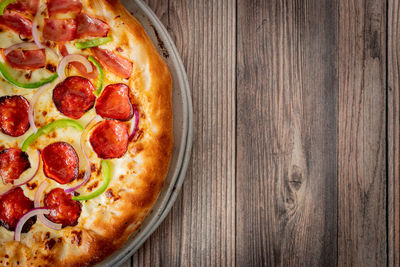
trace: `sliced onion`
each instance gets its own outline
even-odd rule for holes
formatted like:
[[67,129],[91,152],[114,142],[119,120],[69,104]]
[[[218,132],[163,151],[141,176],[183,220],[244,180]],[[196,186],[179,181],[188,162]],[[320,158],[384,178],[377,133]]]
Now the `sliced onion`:
[[31,161],[35,164],[29,169],[32,170],[28,172],[24,172],[20,178],[14,181],[14,187],[18,187],[26,184],[32,180],[37,174],[39,170],[40,164],[41,154],[39,150],[36,150],[37,156],[37,158],[33,158]]
[[50,210],[49,209],[41,208],[36,208],[32,210],[31,210],[21,217],[17,224],[14,234],[14,240],[16,241],[20,241],[21,236],[21,232],[24,225],[31,217],[38,215],[49,214],[50,212]]
[[[34,201],[34,206],[35,208],[39,208],[40,206],[41,196],[42,196],[44,191],[48,185],[47,181],[43,181],[38,188],[35,194]],[[59,230],[62,228],[62,224],[58,224],[53,222],[49,220],[42,214],[41,214],[39,215],[38,216],[39,220],[46,226],[51,229],[55,230]]]
[[132,140],[136,133],[137,133],[139,121],[139,114],[138,110],[136,106],[133,107],[134,111],[134,116],[131,121],[131,124],[129,132],[129,140]]
[[84,130],[81,136],[80,141],[80,147],[84,156],[86,161],[86,165],[84,177],[83,181],[79,184],[71,188],[70,188],[63,190],[67,193],[71,193],[75,191],[81,187],[89,181],[91,173],[91,163],[86,150],[85,151],[85,147],[84,143],[90,130],[97,122],[101,120],[101,116],[96,115],[87,125]]
[[57,69],[57,72],[61,80],[63,80],[66,78],[65,71],[66,66],[71,62],[78,62],[82,63],[85,67],[87,72],[90,73],[93,71],[93,68],[91,64],[88,60],[87,58],[82,55],[76,54],[71,54],[66,56],[65,56],[60,62]]
[[41,49],[45,48],[40,41],[39,34],[37,26],[38,26],[38,21],[40,16],[46,7],[46,5],[44,4],[40,6],[33,20],[32,25],[32,34],[34,41],[39,48]]
[[37,101],[40,96],[49,86],[49,84],[46,84],[36,90],[32,97],[28,111],[28,117],[30,125],[31,126],[34,133],[36,133],[38,129],[37,128],[34,121],[34,107]]
[[38,47],[35,43],[27,42],[23,42],[21,43],[15,44],[11,46],[4,50],[4,54],[5,56],[9,54],[12,51],[18,49],[29,50],[33,50],[38,49]]

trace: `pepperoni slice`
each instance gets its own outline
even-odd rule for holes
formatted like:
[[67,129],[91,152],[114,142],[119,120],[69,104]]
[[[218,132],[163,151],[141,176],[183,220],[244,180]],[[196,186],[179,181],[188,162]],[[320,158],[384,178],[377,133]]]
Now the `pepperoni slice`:
[[105,120],[97,125],[93,131],[90,138],[90,142],[94,150],[100,158],[107,159],[116,158],[120,158],[126,153],[128,145],[128,130],[126,124],[118,121],[112,120]]
[[77,38],[90,37],[103,37],[107,35],[110,28],[107,23],[99,19],[90,16],[84,13],[80,13],[76,18],[77,24]]
[[96,98],[94,94],[95,89],[92,84],[88,79],[81,77],[75,76],[71,76],[66,79],[55,87],[53,91],[53,101],[58,110],[65,115],[74,119],[78,119],[82,117],[85,113],[87,111],[93,107]]
[[19,149],[15,148],[9,148],[0,152],[0,175],[4,182],[7,183],[13,184],[14,180],[18,179],[22,173],[30,167],[30,163],[28,159],[28,155],[24,152]]
[[107,86],[104,90],[102,94],[98,99],[95,106],[97,114],[105,118],[109,118],[114,119],[125,121],[131,119],[133,115],[133,108],[129,98],[129,92],[130,88],[124,84],[113,84]]
[[29,115],[28,117],[29,102],[22,96],[15,95],[13,96],[6,96],[0,97],[0,127],[3,133],[13,137],[17,137],[23,135],[29,128]]
[[16,12],[11,11],[7,11],[1,16],[0,17],[0,27],[4,27],[9,29],[23,36],[28,38],[32,37],[32,23],[31,21],[20,14]]
[[30,50],[15,49],[4,56],[4,52],[3,55],[4,59],[5,57],[6,62],[14,68],[19,69],[33,70],[44,67],[46,62],[46,57],[44,49]]
[[[98,75],[97,70],[97,69],[94,65],[93,67],[93,71],[90,73],[89,74],[86,70],[86,68],[82,63],[73,61],[74,62],[68,63],[71,64],[81,75],[90,79],[96,79]],[[63,57],[64,57],[70,54],[69,53],[65,45],[64,44],[60,44],[59,47],[60,52]],[[93,65],[92,62],[91,64]]]
[[81,204],[77,201],[72,200],[72,195],[66,193],[63,189],[59,188],[55,188],[46,195],[44,199],[44,206],[50,210],[50,214],[45,215],[48,219],[55,223],[62,224],[62,227],[71,226],[75,226],[78,222],[81,212]]
[[73,19],[55,19],[51,18],[49,19],[45,19],[45,22],[43,30],[43,36],[46,40],[58,42],[70,41],[74,39],[75,39],[76,30],[77,26],[76,25],[76,21]]
[[112,72],[122,78],[128,78],[131,76],[133,69],[133,63],[130,61],[118,55],[117,55],[110,51],[105,49],[101,49],[97,47],[93,48],[91,48],[92,51],[97,60],[111,72]]
[[[19,187],[18,187],[11,190],[4,195],[0,196],[0,224],[7,229],[11,231],[14,231],[17,224],[21,217],[28,212],[33,209],[35,203],[25,196],[23,190]],[[22,232],[24,233],[28,232],[31,227],[36,221],[36,215],[27,221],[24,225]]]
[[62,13],[70,13],[68,12],[76,13],[80,13],[82,9],[82,4],[80,0],[47,0],[47,6],[50,17],[51,16]]
[[56,142],[45,147],[42,152],[43,166],[44,173],[47,177],[56,181],[61,184],[66,184],[72,181],[77,177],[79,169],[79,159],[75,150],[72,146],[67,143],[63,142]]
[[21,12],[28,12],[33,15],[36,14],[39,5],[39,1],[41,0],[20,0],[16,2],[16,3],[8,5],[7,8],[9,10],[15,10]]

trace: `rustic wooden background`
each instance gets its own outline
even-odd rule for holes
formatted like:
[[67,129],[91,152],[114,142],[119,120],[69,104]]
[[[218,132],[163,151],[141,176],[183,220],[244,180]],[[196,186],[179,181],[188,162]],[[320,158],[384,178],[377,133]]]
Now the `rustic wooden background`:
[[397,0],[152,0],[146,0],[162,21],[175,41],[186,68],[191,88],[194,107],[194,138],[192,158],[182,192],[168,217],[137,253],[124,266],[276,266],[400,266],[400,170],[400,4]]

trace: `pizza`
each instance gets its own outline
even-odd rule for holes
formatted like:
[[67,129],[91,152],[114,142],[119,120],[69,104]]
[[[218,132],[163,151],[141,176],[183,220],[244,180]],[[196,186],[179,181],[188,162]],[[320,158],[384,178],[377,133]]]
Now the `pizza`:
[[172,104],[172,80],[169,70],[141,25],[122,5],[118,0],[1,0],[0,5],[0,202],[0,266],[89,266],[100,262],[123,245],[132,233],[137,230],[157,200],[169,168],[173,145]]

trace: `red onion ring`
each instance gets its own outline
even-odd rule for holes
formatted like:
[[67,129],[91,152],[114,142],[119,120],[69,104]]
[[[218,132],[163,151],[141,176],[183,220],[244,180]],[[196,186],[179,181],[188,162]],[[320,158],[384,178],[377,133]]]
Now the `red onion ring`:
[[46,7],[46,5],[41,5],[38,10],[33,20],[32,25],[32,34],[34,41],[38,48],[42,49],[45,48],[40,41],[38,29],[38,21],[39,17]]
[[38,49],[38,47],[35,43],[27,42],[23,42],[21,43],[15,44],[11,46],[4,50],[4,54],[5,56],[9,54],[12,51],[18,49],[29,50],[33,50]]
[[19,242],[21,238],[21,232],[23,227],[27,220],[28,220],[32,217],[38,215],[49,214],[50,212],[50,210],[49,209],[41,208],[35,208],[33,209],[22,216],[18,222],[14,232],[14,240]]
[[129,141],[131,141],[137,132],[139,123],[139,114],[138,110],[136,106],[133,106],[134,112],[134,116],[132,120],[131,119],[131,124],[129,132]]
[[83,181],[79,184],[71,188],[70,188],[63,190],[67,193],[71,193],[75,191],[81,187],[89,181],[91,174],[91,163],[87,153],[85,149],[84,143],[90,130],[97,122],[101,120],[101,116],[96,115],[87,125],[84,130],[81,136],[80,141],[80,147],[85,158],[87,164],[86,165],[84,177]]
[[[34,206],[35,208],[39,208],[40,206],[41,196],[42,196],[44,191],[48,185],[48,183],[47,181],[43,181],[38,188],[35,194],[34,201]],[[59,230],[62,228],[62,224],[58,224],[53,222],[49,220],[42,214],[41,214],[39,215],[38,216],[39,220],[46,226],[51,229],[55,230]]]
[[60,79],[63,80],[66,78],[65,71],[66,66],[71,62],[75,62],[74,61],[82,63],[85,67],[87,72],[90,73],[93,71],[93,68],[91,64],[88,60],[87,58],[82,55],[76,54],[71,54],[62,58],[62,59],[58,65],[57,72],[59,76]]

